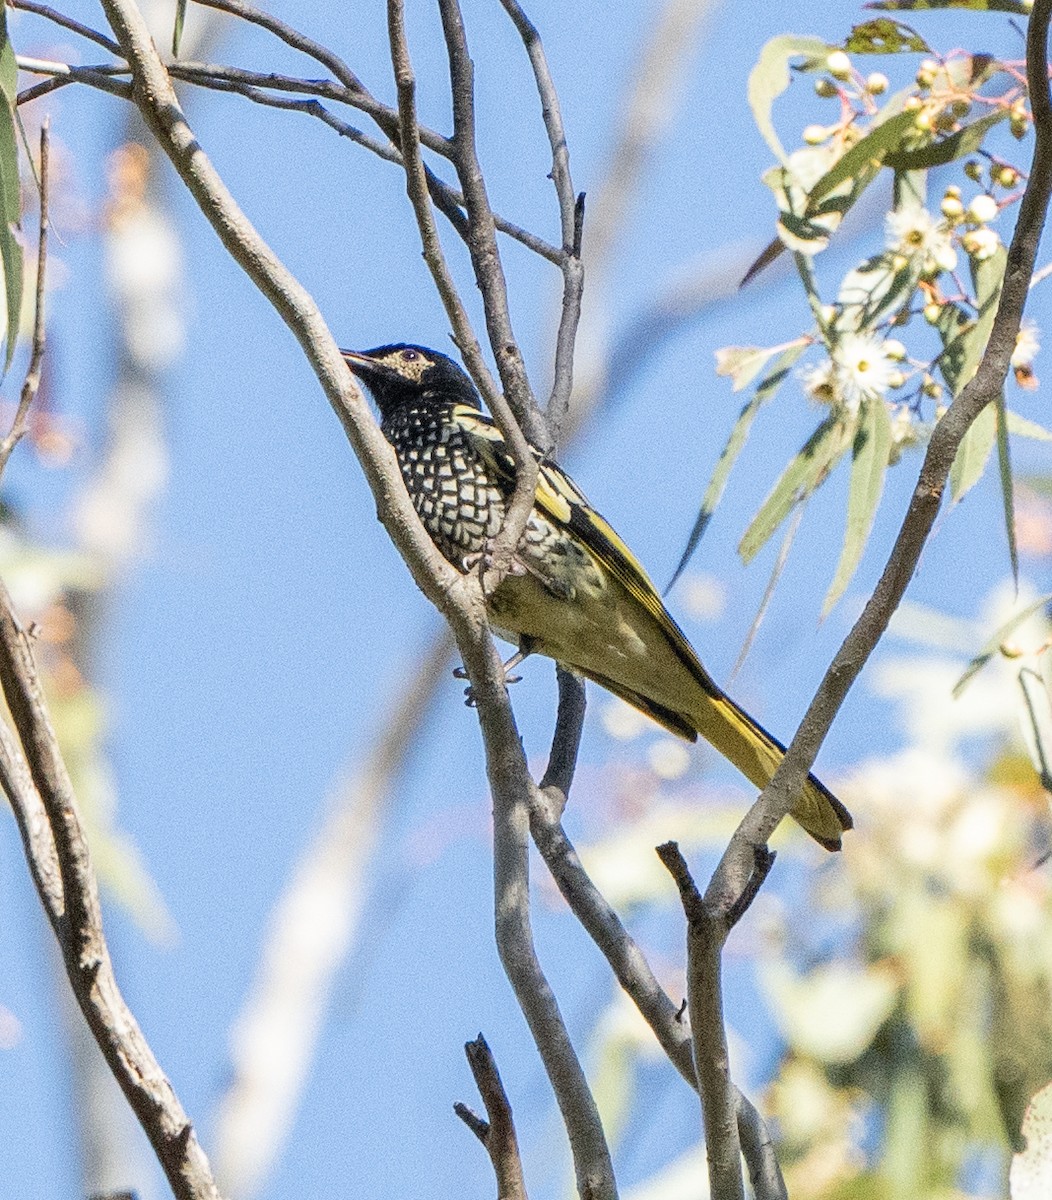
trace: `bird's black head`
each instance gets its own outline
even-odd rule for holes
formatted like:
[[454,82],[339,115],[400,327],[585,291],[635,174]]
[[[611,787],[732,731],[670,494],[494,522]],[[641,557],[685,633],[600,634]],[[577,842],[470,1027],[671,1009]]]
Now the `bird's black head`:
[[417,345],[393,344],[361,352],[341,351],[349,368],[369,389],[383,418],[388,418],[400,408],[410,403],[432,400],[457,402],[479,407],[479,399],[474,385],[462,368],[446,355]]

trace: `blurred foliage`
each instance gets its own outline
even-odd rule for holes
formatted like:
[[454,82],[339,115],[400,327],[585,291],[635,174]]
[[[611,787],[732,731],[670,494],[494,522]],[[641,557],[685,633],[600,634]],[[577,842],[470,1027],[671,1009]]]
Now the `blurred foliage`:
[[[1015,1194],[1032,1200],[1048,1171],[1040,1102],[1023,1125],[1028,1103],[1052,1078],[1052,836],[1040,762],[1051,759],[1052,689],[1026,693],[1020,678],[1049,679],[1041,667],[1052,637],[1047,601],[1008,585],[990,596],[978,621],[965,621],[913,605],[905,608],[893,631],[903,652],[885,657],[870,680],[887,699],[908,745],[896,754],[866,762],[834,785],[856,816],[856,827],[830,869],[792,876],[804,886],[787,894],[768,885],[735,938],[745,940],[764,997],[784,1041],[780,1059],[762,1094],[793,1200],[897,1200],[1006,1195],[1012,1154],[1031,1146],[1012,1168]],[[638,766],[622,766],[624,794],[637,797],[633,806],[611,795],[619,816],[611,831],[580,851],[586,866],[615,905],[653,935],[653,918],[660,913],[674,939],[683,932],[676,894],[652,854],[657,841],[675,835],[692,855],[718,852],[742,808],[706,795],[703,809],[687,767],[670,770],[660,751],[665,738],[612,702],[603,714],[607,732],[637,753]],[[616,997],[598,1026],[593,1050],[598,1094],[615,1136],[623,1131],[656,1045],[623,997]],[[689,1154],[666,1165],[637,1194],[658,1200],[686,1198],[696,1160]],[[672,997],[683,995],[683,962],[678,954],[655,967]],[[780,852],[807,857],[812,848],[784,827],[778,834]],[[953,694],[970,658],[983,663],[968,686]],[[1047,539],[1029,534],[1023,546],[1045,547]],[[734,1075],[745,1083],[750,1072],[738,1061]],[[729,1011],[732,1028],[752,1018]],[[1050,720],[1034,724],[1035,702]],[[1052,533],[1052,511],[1042,517]]]

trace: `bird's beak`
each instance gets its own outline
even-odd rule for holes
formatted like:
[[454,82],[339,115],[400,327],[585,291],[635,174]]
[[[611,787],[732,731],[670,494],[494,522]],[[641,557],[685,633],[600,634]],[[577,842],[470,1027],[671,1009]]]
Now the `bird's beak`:
[[368,382],[386,373],[387,369],[373,359],[357,352],[341,349],[341,354],[352,373],[364,381]]

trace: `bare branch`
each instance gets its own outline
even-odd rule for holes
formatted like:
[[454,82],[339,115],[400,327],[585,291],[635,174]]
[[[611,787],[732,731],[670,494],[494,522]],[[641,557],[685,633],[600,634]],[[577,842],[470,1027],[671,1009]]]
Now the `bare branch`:
[[114,55],[120,56],[121,52],[118,44],[104,34],[85,25],[46,5],[38,3],[34,0],[8,0],[9,7],[34,14],[77,34],[107,50]]
[[1008,255],[1003,285],[988,344],[974,377],[961,391],[932,433],[910,504],[884,570],[866,606],[833,659],[777,772],[737,829],[706,890],[706,902],[728,913],[746,886],[754,865],[754,847],[764,845],[791,807],[850,688],[885,631],[910,582],[937,515],[949,473],[962,439],[983,409],[1000,393],[1007,375],[1028,292],[1052,188],[1052,99],[1049,92],[1047,46],[1052,0],[1036,0],[1030,19],[1027,43],[1027,70],[1035,133],[1034,156]]
[[[468,247],[483,301],[489,338],[510,410],[528,438],[543,449],[548,449],[548,432],[537,408],[511,324],[505,276],[496,242],[492,213],[475,142],[474,89],[474,69],[469,53],[459,0],[438,0],[449,61],[453,114],[453,160],[464,195],[471,228]],[[506,429],[506,414],[494,412],[519,468],[520,486],[530,454],[513,429]],[[509,513],[509,521],[520,498],[518,488]],[[531,505],[535,478],[528,489]]]
[[402,133],[400,147],[405,168],[407,192],[417,221],[424,257],[452,327],[455,341],[488,406],[500,403],[499,389],[486,364],[471,322],[448,267],[432,213],[421,156],[415,96],[415,79],[406,39],[403,0],[387,0],[388,27],[392,64],[398,96],[400,121]]
[[455,1105],[454,1110],[475,1134],[487,1150],[496,1176],[498,1200],[527,1200],[527,1196],[511,1107],[491,1051],[483,1036],[479,1034],[476,1040],[465,1045],[465,1052],[474,1078],[485,1106],[489,1122],[483,1121],[462,1104]]
[[12,452],[27,430],[28,413],[39,389],[42,363],[45,347],[45,292],[49,221],[49,126],[46,118],[40,132],[39,171],[39,225],[34,317],[31,354],[13,423],[7,435],[0,444],[0,476],[2,476]]
[[723,1014],[722,987],[722,951],[729,929],[725,915],[705,903],[675,842],[670,842],[656,848],[658,855],[677,883],[688,925],[687,954],[688,1003],[694,1042],[694,1058],[703,1119],[711,1195],[722,1200],[744,1200],[744,1184],[742,1179],[735,1090],[730,1080],[729,1058]]
[[539,33],[516,0],[501,0],[523,41],[533,69],[542,106],[542,115],[552,153],[552,178],[559,206],[563,254],[560,264],[564,279],[561,313],[556,340],[552,391],[547,408],[548,430],[553,442],[557,441],[569,402],[573,384],[573,363],[576,334],[580,319],[584,279],[581,251],[583,231],[584,196],[575,196],[569,164],[569,153],[557,94]]
[[[219,1200],[219,1194],[192,1125],[119,991],[103,932],[94,872],[74,796],[43,697],[29,639],[13,612],[6,590],[0,583],[0,681],[28,763],[26,767],[5,728],[0,737],[0,773],[18,819],[32,873],[61,948],[72,990],[112,1071],[147,1134],[177,1200]],[[44,812],[53,840],[50,847],[40,827]],[[61,901],[55,887],[55,859],[61,883]]]
[[559,800],[560,812],[566,801],[573,781],[586,710],[586,694],[583,677],[558,663],[556,669],[559,697],[556,724],[546,772],[540,784],[541,791]]

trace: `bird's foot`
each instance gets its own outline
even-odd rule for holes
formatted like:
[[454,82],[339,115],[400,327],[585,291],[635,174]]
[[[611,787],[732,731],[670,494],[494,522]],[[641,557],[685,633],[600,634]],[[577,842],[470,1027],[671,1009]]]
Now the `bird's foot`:
[[[510,673],[517,667],[533,652],[533,639],[525,637],[520,640],[520,649],[502,664],[505,685],[509,686],[522,680],[522,676]],[[473,687],[469,684],[465,691],[465,704],[469,707],[476,707],[476,700]],[[468,673],[462,665],[453,669],[454,677],[462,680],[468,678]]]

